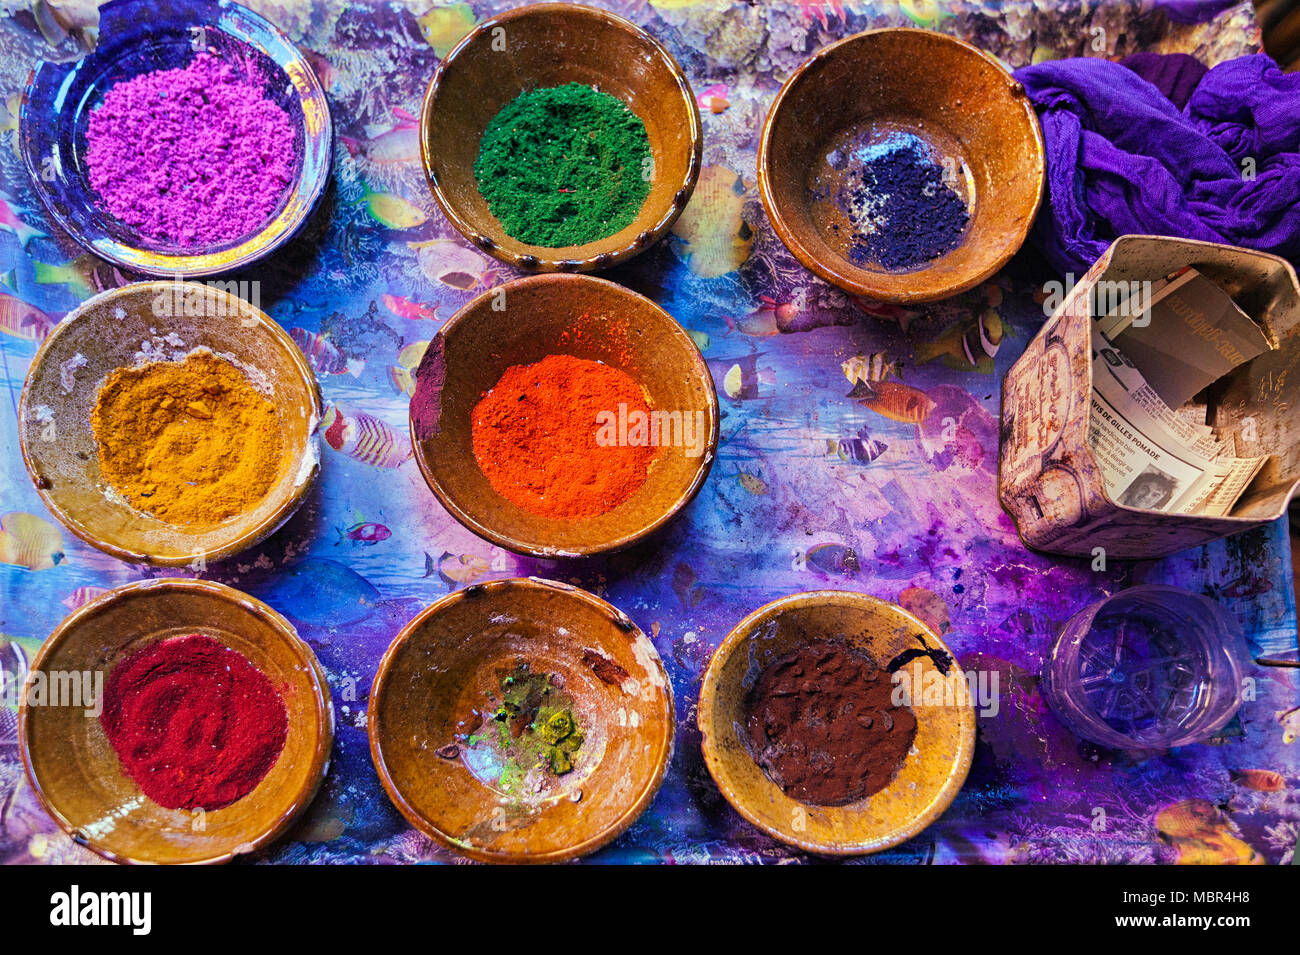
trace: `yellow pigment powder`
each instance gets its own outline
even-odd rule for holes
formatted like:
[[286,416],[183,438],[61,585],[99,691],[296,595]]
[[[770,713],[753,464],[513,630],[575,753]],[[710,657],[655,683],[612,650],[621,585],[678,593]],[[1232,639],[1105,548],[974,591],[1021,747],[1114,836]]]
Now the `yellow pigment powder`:
[[209,525],[246,512],[265,497],[279,479],[284,466],[284,449],[277,410],[236,365],[211,353],[197,351],[179,362],[154,362],[139,367],[118,369],[108,376],[98,394],[91,418],[102,476],[136,508],[174,525]]

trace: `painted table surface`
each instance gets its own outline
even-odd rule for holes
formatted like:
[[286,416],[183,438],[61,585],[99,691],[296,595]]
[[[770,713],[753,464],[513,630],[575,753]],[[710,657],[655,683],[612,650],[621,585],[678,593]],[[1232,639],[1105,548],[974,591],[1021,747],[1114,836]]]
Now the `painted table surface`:
[[[433,500],[407,450],[407,346],[423,342],[471,296],[514,275],[469,248],[434,209],[421,179],[413,121],[437,59],[468,26],[499,8],[478,1],[430,11],[427,3],[252,2],[308,51],[328,91],[338,132],[333,187],[304,237],[243,277],[259,282],[260,304],[314,354],[327,404],[390,425],[394,444],[382,468],[326,447],[321,479],[300,513],[265,545],[205,574],[262,597],[292,619],[328,671],[339,723],[329,777],[304,822],[256,861],[384,863],[454,859],[409,828],[388,801],[371,765],[365,729],[367,691],[384,648],[419,608],[468,581],[527,574],[570,580],[607,598],[650,632],[671,677],[680,713],[675,753],[662,793],[630,831],[590,861],[629,862],[814,861],[759,834],[725,804],[702,763],[694,709],[710,651],[747,612],[790,591],[845,587],[903,603],[939,626],[964,667],[999,674],[1000,711],[980,718],[977,750],[966,786],[942,820],[908,843],[864,862],[1084,861],[1143,862],[1224,858],[1290,862],[1300,825],[1299,673],[1251,667],[1256,691],[1220,740],[1145,760],[1080,744],[1046,711],[1036,680],[1043,651],[1064,621],[1084,604],[1138,582],[1169,582],[1216,597],[1239,618],[1256,651],[1294,648],[1297,622],[1283,522],[1158,562],[1111,563],[1105,569],[1025,551],[995,499],[999,379],[1045,319],[1040,289],[1054,275],[1032,252],[1024,252],[995,280],[953,300],[912,312],[863,307],[811,276],[780,245],[761,210],[754,177],[757,130],[778,85],[813,48],[865,27],[922,25],[971,39],[1014,66],[1057,55],[1123,56],[1140,49],[1194,52],[1211,63],[1258,48],[1249,3],[926,2],[761,4],[631,0],[610,4],[660,37],[685,66],[704,105],[705,167],[695,199],[670,238],[609,276],[652,297],[695,334],[717,382],[724,416],[718,460],[700,497],[658,538],[618,557],[573,564],[517,559],[464,531]],[[64,615],[98,591],[162,572],[116,562],[54,525],[29,482],[16,445],[15,404],[36,343],[1,325],[0,630],[29,657]],[[130,278],[86,257],[43,216],[7,134],[1,148],[0,268],[9,293],[58,319],[94,291]],[[98,861],[54,828],[22,776],[9,712],[0,722],[0,860]],[[882,352],[938,404],[923,426],[894,422],[847,399],[846,359]],[[50,51],[26,10],[0,23],[0,84],[10,133],[20,90],[34,61]],[[993,307],[1008,331],[990,371],[942,354],[943,333]],[[365,187],[413,202],[420,224],[395,230],[373,215]],[[885,445],[869,465],[837,452],[862,434]],[[69,38],[56,55],[76,54]]]

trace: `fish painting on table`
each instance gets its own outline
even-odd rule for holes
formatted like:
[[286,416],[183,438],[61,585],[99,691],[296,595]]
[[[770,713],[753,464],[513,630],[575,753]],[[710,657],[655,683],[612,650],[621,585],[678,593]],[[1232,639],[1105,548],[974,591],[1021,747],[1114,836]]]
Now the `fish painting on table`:
[[994,361],[1004,337],[1004,328],[1000,316],[990,307],[972,319],[955,323],[946,329],[932,342],[918,344],[915,349],[917,364],[923,365],[940,358],[948,367],[958,371],[971,371],[987,374],[994,373]]
[[937,404],[922,390],[900,382],[890,381],[870,382],[860,380],[848,396],[867,408],[885,417],[907,424],[919,424],[925,421]]
[[348,527],[335,527],[337,538],[335,546],[346,541],[350,542],[355,546],[373,546],[389,539],[392,535],[391,531],[385,524],[374,522],[358,521]]
[[380,298],[386,308],[394,314],[402,318],[413,321],[437,319],[437,305],[414,302],[408,298],[397,296],[390,293],[384,293]]
[[483,255],[453,239],[440,238],[424,241],[406,243],[415,254],[419,269],[429,281],[464,292],[491,285],[496,273]]
[[365,365],[363,360],[347,358],[327,334],[312,332],[300,327],[295,327],[290,330],[290,336],[301,350],[314,370],[320,375],[336,375],[348,373],[355,377],[359,376]]
[[321,423],[321,430],[327,445],[332,449],[371,466],[387,469],[399,467],[413,456],[410,442],[399,435],[394,428],[378,418],[363,411],[349,409],[336,403],[327,408]]
[[837,456],[846,463],[862,466],[868,465],[875,461],[887,450],[888,446],[885,442],[871,436],[865,425],[854,437],[835,439],[827,439],[827,453]]
[[400,394],[405,394],[409,397],[415,396],[415,374],[430,343],[429,339],[408,344],[399,352],[397,364],[389,367],[389,380],[395,391]]
[[29,304],[12,295],[0,293],[0,332],[22,340],[40,343],[46,338],[56,321],[39,308]]
[[722,166],[706,166],[702,171],[692,197],[672,228],[672,234],[679,240],[683,257],[692,273],[704,278],[717,278],[737,270],[748,257],[754,243],[754,231],[743,216],[747,187],[740,175]]
[[48,521],[31,513],[11,512],[0,517],[0,562],[36,571],[54,568],[65,560],[62,536],[58,528]]
[[491,562],[474,554],[454,554],[445,551],[436,561],[430,554],[425,553],[425,571],[422,577],[427,578],[436,574],[441,581],[447,585],[449,591],[454,590],[457,586],[471,583],[491,571]]

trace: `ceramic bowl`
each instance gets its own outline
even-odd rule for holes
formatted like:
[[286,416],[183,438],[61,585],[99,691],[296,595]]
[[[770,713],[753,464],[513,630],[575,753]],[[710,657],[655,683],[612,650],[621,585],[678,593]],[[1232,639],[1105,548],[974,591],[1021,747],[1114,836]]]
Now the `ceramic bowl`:
[[[815,853],[831,855],[865,854],[889,848],[915,836],[944,812],[962,786],[971,763],[975,737],[975,717],[964,679],[941,640],[928,626],[898,606],[857,593],[824,590],[777,599],[746,617],[726,638],[712,657],[702,684],[698,713],[705,763],[725,798],[744,818],[776,839]],[[913,749],[891,782],[876,794],[842,807],[806,804],[788,796],[755,760],[746,737],[747,697],[765,666],[807,643],[821,639],[842,640],[885,669],[902,664],[911,679],[920,667],[920,689],[911,695],[917,728]],[[936,667],[934,656],[901,657],[908,651],[928,648],[950,667],[946,674]],[[946,694],[923,697],[933,683]]]
[[[50,512],[80,539],[127,562],[177,566],[223,559],[264,540],[296,510],[319,470],[318,427],[323,410],[318,386],[304,355],[278,324],[245,300],[213,285],[161,281],[139,283],[110,290],[89,299],[55,326],[35,356],[21,394],[18,434],[29,475]],[[101,475],[90,416],[104,378],[115,370],[155,360],[179,360],[200,346],[237,362],[277,406],[287,453],[279,481],[252,510],[215,525],[177,526],[137,510],[107,486]],[[197,317],[183,315],[191,301]]]
[[[717,448],[718,404],[711,374],[693,341],[667,313],[645,297],[606,280],[588,276],[556,274],[519,279],[480,295],[449,320],[432,340],[418,369],[409,422],[415,455],[425,479],[445,508],[468,529],[508,550],[540,557],[582,556],[624,548],[662,526],[692,499],[706,478]],[[621,505],[601,515],[572,520],[543,517],[520,508],[496,492],[478,465],[473,452],[471,425],[473,408],[511,366],[532,364],[556,352],[602,362],[621,369],[643,385],[653,410],[680,411],[702,425],[692,446],[661,445],[643,486]],[[611,318],[627,329],[623,336],[608,333]]]
[[[33,187],[58,225],[91,252],[131,270],[150,275],[196,277],[232,271],[260,259],[287,242],[304,225],[329,181],[333,131],[326,95],[308,61],[287,36],[261,16],[229,0],[172,0],[162,5],[144,0],[115,0],[99,8],[99,45],[83,58],[66,62],[42,62],[31,76],[20,107],[20,147]],[[196,250],[144,236],[102,209],[85,165],[86,135],[90,115],[114,84],[148,72],[185,67],[201,48],[261,79],[268,97],[284,109],[295,126],[296,174],[274,215],[256,232],[216,248]]]
[[[681,67],[662,45],[634,24],[603,10],[566,3],[545,3],[521,7],[480,23],[440,62],[425,96],[421,126],[421,149],[428,181],[436,201],[449,220],[470,242],[508,264],[531,271],[586,271],[607,268],[646,249],[665,234],[690,199],[702,162],[702,126],[694,95]],[[474,170],[482,134],[501,108],[525,91],[577,82],[595,87],[624,101],[645,125],[652,151],[654,172],[651,190],[634,222],[610,236],[584,245],[551,248],[526,244],[507,235],[478,190]]]
[[[626,830],[653,800],[667,769],[674,739],[674,701],[660,658],[648,638],[625,614],[589,593],[564,584],[533,578],[519,578],[474,585],[446,596],[421,612],[398,634],[381,661],[369,699],[369,731],[373,761],[389,797],[414,827],[443,845],[472,859],[490,862],[559,862],[596,850]],[[534,676],[549,676],[585,737],[568,772],[556,776],[498,748],[499,724],[490,716],[501,704],[502,681],[523,666]]]
[[[284,833],[313,798],[326,773],[333,736],[333,714],[326,679],[311,649],[280,614],[245,593],[212,581],[167,578],[136,582],[102,594],[67,617],[51,634],[33,660],[19,715],[20,748],[29,779],[44,808],[73,839],[112,861],[138,863],[220,863],[262,847]],[[211,637],[243,655],[277,686],[288,712],[288,736],[279,759],[252,792],[226,808],[204,812],[163,808],[144,795],[124,771],[97,717],[89,714],[82,701],[46,696],[43,705],[34,705],[37,674],[45,673],[45,686],[54,687],[51,674],[109,674],[124,658],[160,640],[196,633]]]
[[[758,170],[762,201],[779,237],[802,264],[845,291],[881,302],[914,303],[941,300],[974,286],[998,271],[1022,245],[1039,207],[1044,183],[1044,145],[1035,112],[1023,88],[994,57],[958,39],[928,30],[884,29],[854,35],[821,49],[800,66],[780,90],[768,114],[759,143]],[[832,214],[836,179],[824,160],[856,136],[880,137],[892,133],[911,134],[926,143],[966,203],[971,218],[957,247],[931,261],[907,271],[854,263],[849,254],[851,229]]]

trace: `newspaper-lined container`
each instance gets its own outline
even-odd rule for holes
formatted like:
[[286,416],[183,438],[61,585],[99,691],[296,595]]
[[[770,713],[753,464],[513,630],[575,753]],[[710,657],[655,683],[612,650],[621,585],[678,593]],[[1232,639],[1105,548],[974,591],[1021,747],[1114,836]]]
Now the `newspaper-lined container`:
[[[1068,294],[1003,380],[1000,437],[999,498],[1027,547],[1052,553],[1086,556],[1103,547],[1108,557],[1156,559],[1281,517],[1300,482],[1300,288],[1293,266],[1279,257],[1231,246],[1157,236],[1125,236],[1117,239]],[[1093,375],[1090,304],[1096,291],[1154,280],[1189,265],[1219,284],[1264,330],[1274,348],[1242,365],[1209,388],[1207,421],[1224,441],[1234,441],[1238,454],[1271,456],[1226,517],[1165,513],[1123,506],[1108,497],[1100,470],[1088,442]]]

